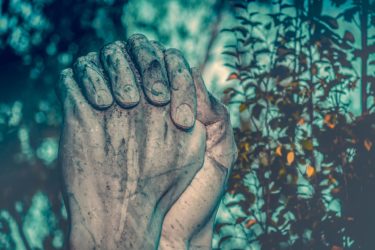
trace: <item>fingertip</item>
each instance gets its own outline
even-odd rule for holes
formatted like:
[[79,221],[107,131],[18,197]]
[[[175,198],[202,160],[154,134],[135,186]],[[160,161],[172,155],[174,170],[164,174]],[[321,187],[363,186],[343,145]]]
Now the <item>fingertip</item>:
[[144,35],[140,33],[135,33],[133,34],[129,37],[127,41],[130,46],[133,46],[135,42],[142,41],[148,41],[147,37]]
[[92,104],[95,108],[100,109],[106,109],[110,107],[113,103],[113,98],[111,94],[110,95],[110,91],[101,89],[102,90],[97,90],[95,95],[94,96],[95,100],[91,101]]
[[171,112],[171,115],[172,119],[176,126],[184,130],[188,130],[192,128],[194,126],[195,122],[195,114],[194,110],[190,105],[186,103],[182,103],[173,111],[175,112]]
[[171,115],[172,119],[176,126],[182,129],[186,130],[190,129],[194,126],[196,118],[196,93],[190,69],[189,65],[180,51],[176,49],[169,49],[165,51],[165,61],[168,74],[169,80],[171,84]]
[[120,87],[121,88],[116,88],[116,90],[114,90],[114,94],[117,101],[120,106],[124,108],[130,108],[134,107],[139,103],[140,99],[139,91],[136,85],[131,84],[127,84]]
[[85,108],[86,106],[86,101],[82,94],[80,89],[75,79],[73,70],[70,68],[68,68],[61,71],[57,89],[58,94],[58,98],[60,99],[64,112],[64,114],[67,114],[72,107],[79,107],[80,110]]
[[154,47],[148,39],[144,35],[140,34],[134,34],[128,39],[127,46],[127,50],[134,62],[136,67],[141,75],[143,91],[146,98],[149,102],[157,106],[166,105],[170,100],[170,93],[169,84],[167,79],[166,72],[164,64],[164,59],[162,55],[158,49]]
[[165,53],[164,52],[166,49],[164,45],[157,41],[153,40],[150,41],[150,42],[153,47],[154,47],[157,52],[160,51],[161,53]]
[[163,81],[154,81],[154,82],[147,85],[151,87],[149,88],[146,87],[148,86],[144,86],[147,99],[152,103],[155,105],[160,106],[165,105],[170,102],[170,90],[167,86],[167,84]]
[[116,42],[109,44],[102,48],[101,53],[101,61],[103,62],[103,66],[110,80],[113,94],[117,102],[121,107],[126,108],[130,108],[136,106],[140,100],[140,96],[135,72],[132,71],[136,70],[130,65],[127,53],[124,47],[125,47],[124,43],[120,41],[116,41]]
[[110,107],[113,103],[113,98],[108,85],[104,76],[103,68],[102,70],[97,53],[91,52],[85,56],[79,57],[74,65],[74,71],[76,74],[78,82],[82,87],[85,96],[88,101],[94,108],[99,109],[105,109]]
[[148,42],[148,40],[146,36],[142,34],[137,33],[133,34],[127,39],[125,47],[126,50],[132,58],[137,59],[133,57],[135,56],[134,55],[139,52],[138,51],[141,47],[141,45],[147,42]]

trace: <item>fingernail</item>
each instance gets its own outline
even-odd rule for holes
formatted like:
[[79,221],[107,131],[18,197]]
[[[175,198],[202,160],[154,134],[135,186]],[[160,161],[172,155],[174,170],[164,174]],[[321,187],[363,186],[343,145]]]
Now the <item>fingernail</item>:
[[109,89],[106,90],[102,88],[106,86],[106,84],[101,75],[95,70],[89,66],[86,66],[84,71],[83,69],[84,76],[83,79],[84,83],[85,81],[87,96],[90,101],[94,101],[93,99],[95,99],[94,103],[99,107],[97,108],[104,108],[108,107],[112,104],[113,100],[112,95],[111,97]]
[[109,106],[112,102],[112,98],[110,94],[106,91],[101,89],[102,90],[97,90],[96,93],[95,97],[96,103],[97,104],[99,108],[105,108]]
[[184,128],[189,128],[193,126],[194,122],[194,114],[191,108],[188,104],[184,103],[177,107],[176,112],[175,122],[179,125]]
[[121,103],[127,107],[129,107],[134,105],[138,103],[140,98],[138,89],[134,86],[130,84],[126,84],[119,89],[115,91],[116,98],[121,101]]
[[157,81],[152,85],[151,92],[154,96],[162,97],[168,90],[165,84],[161,81]]

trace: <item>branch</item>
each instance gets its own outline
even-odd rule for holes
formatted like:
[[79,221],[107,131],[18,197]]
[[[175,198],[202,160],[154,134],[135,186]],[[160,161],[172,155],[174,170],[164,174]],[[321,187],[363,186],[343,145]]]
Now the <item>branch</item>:
[[200,67],[201,72],[203,72],[205,68],[210,57],[211,51],[214,43],[218,35],[219,31],[219,26],[221,22],[225,5],[225,1],[223,0],[219,0],[219,1],[216,8],[217,12],[216,19],[212,26],[211,32],[206,51],[203,61]]

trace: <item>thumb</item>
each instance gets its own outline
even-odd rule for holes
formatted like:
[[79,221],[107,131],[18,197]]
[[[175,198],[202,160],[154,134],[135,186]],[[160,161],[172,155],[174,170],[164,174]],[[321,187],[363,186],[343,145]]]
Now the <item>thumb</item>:
[[200,70],[197,68],[192,68],[192,74],[196,90],[197,100],[197,119],[205,125],[209,125],[221,120],[228,119],[228,113],[226,107],[210,93],[207,90],[202,77]]
[[223,104],[211,94],[207,90],[200,72],[198,68],[192,68],[193,81],[196,89],[197,101],[197,120],[205,125],[207,134],[206,147],[207,155],[222,167],[226,168],[230,168],[233,164],[237,157],[237,149],[233,134],[233,130],[231,126],[229,113],[225,105]]

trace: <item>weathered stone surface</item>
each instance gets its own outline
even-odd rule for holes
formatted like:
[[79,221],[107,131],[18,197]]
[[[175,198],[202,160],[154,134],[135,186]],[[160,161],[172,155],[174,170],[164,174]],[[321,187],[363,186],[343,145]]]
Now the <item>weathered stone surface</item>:
[[210,249],[213,220],[228,171],[237,155],[226,107],[209,95],[197,70],[191,70],[179,51],[165,50],[159,43],[149,41],[143,35],[135,35],[126,42],[116,42],[103,48],[100,54],[101,62],[95,52],[79,58],[73,70],[67,69],[62,72],[58,92],[63,105],[64,121],[60,145],[60,158],[65,188],[65,196],[70,222],[69,245],[71,249]]

